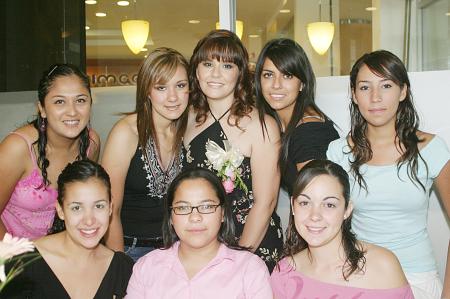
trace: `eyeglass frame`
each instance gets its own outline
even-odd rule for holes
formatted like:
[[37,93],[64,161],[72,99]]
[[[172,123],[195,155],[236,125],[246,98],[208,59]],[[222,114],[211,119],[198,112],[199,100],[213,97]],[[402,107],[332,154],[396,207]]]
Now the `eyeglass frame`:
[[[194,206],[170,206],[169,209],[172,210],[175,215],[188,215],[192,214],[194,209],[196,209],[198,213],[203,215],[212,214],[216,212],[218,207],[223,205],[219,203],[220,204],[205,204]],[[188,207],[191,209],[189,213],[183,214],[178,214],[175,210],[174,208],[178,208],[179,207],[183,207],[187,208]],[[202,206],[212,206],[214,207],[214,211],[206,213],[199,210],[199,206],[200,208]]]

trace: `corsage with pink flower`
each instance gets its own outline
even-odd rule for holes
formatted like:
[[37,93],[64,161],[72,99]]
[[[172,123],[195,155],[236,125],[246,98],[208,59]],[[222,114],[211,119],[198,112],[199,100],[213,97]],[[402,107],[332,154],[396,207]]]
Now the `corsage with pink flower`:
[[206,156],[213,169],[217,171],[217,175],[221,180],[226,193],[231,193],[235,188],[239,188],[247,194],[248,193],[248,189],[242,179],[242,175],[240,167],[244,157],[238,149],[232,147],[228,140],[223,140],[225,150],[216,143],[214,141],[208,140],[206,144]]

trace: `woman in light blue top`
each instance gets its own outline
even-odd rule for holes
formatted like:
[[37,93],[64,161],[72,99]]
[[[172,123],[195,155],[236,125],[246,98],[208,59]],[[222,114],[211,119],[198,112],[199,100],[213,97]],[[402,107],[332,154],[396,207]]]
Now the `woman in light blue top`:
[[351,120],[351,130],[348,136],[331,143],[327,153],[328,158],[344,167],[351,174],[352,192],[351,196],[354,206],[352,226],[359,239],[385,247],[393,251],[399,259],[416,298],[437,298],[450,296],[450,274],[445,276],[444,291],[437,274],[436,265],[427,231],[427,213],[430,188],[434,181],[448,214],[450,210],[450,153],[444,141],[438,137],[418,130],[419,122],[413,103],[407,71],[400,59],[388,51],[376,51],[362,56],[354,65],[350,75],[352,98],[350,106]]

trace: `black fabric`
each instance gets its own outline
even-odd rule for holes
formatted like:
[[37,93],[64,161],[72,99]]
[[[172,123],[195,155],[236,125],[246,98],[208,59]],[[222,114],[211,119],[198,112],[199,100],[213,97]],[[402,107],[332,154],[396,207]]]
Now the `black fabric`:
[[288,147],[288,151],[287,166],[285,171],[282,175],[282,186],[287,190],[290,195],[292,194],[292,187],[298,173],[296,164],[315,159],[326,159],[326,152],[330,142],[339,138],[339,134],[334,127],[332,122],[328,120],[324,122],[308,122],[301,124],[295,128]]
[[[214,141],[224,149],[223,140],[227,139],[219,121],[216,120],[212,125],[207,128],[194,138],[185,150],[185,159],[183,163],[183,169],[187,169],[195,167],[202,167],[214,171],[208,162],[205,146],[208,140]],[[241,175],[244,182],[248,189],[247,195],[243,190],[237,188],[231,193],[227,194],[227,198],[231,203],[233,215],[235,216],[234,220],[236,227],[236,237],[239,238],[242,234],[246,218],[253,204],[253,197],[250,161],[250,157],[245,157],[241,165]],[[266,264],[271,272],[276,264],[277,260],[281,256],[283,242],[282,237],[282,231],[279,216],[274,212],[271,217],[269,225],[265,236],[260,245],[255,252]]]
[[[12,280],[0,294],[0,298],[17,299],[70,299],[70,298],[63,286],[44,259],[42,257],[27,266],[23,272]],[[133,262],[131,258],[126,255],[122,252],[115,252],[110,264],[96,293],[94,299],[119,298],[123,298],[126,294],[127,285],[132,273]],[[79,281],[80,287],[83,287],[83,282]],[[7,266],[7,272],[9,267]]]
[[145,237],[152,238],[162,236],[163,204],[163,197],[149,196],[147,173],[144,168],[144,162],[141,158],[143,154],[139,146],[131,160],[125,182],[123,199],[121,211],[121,219],[124,235],[136,237]]

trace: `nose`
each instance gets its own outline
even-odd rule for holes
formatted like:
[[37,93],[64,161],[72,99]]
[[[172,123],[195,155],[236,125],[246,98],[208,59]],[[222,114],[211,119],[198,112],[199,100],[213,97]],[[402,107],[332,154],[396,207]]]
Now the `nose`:
[[215,65],[215,63],[212,67],[212,76],[215,77],[219,77],[220,75],[220,65]]
[[172,102],[176,101],[178,97],[177,94],[175,87],[170,87],[168,90],[168,100]]
[[277,75],[274,75],[272,82],[272,87],[273,89],[277,89],[281,88],[282,83],[281,82],[281,76]]
[[313,206],[310,211],[310,219],[313,221],[320,221],[322,219],[321,210],[320,206]]
[[371,97],[371,101],[374,102],[380,102],[381,100],[381,95],[379,91],[375,88],[373,90],[372,88]]
[[190,214],[189,215],[189,220],[192,222],[198,222],[202,220],[202,216],[198,211],[198,207],[193,207],[192,213]]
[[95,224],[96,219],[94,213],[91,211],[85,211],[84,215],[83,216],[84,224],[87,226],[93,226],[91,225]]
[[74,101],[69,101],[67,107],[67,114],[71,116],[76,115],[76,105]]

